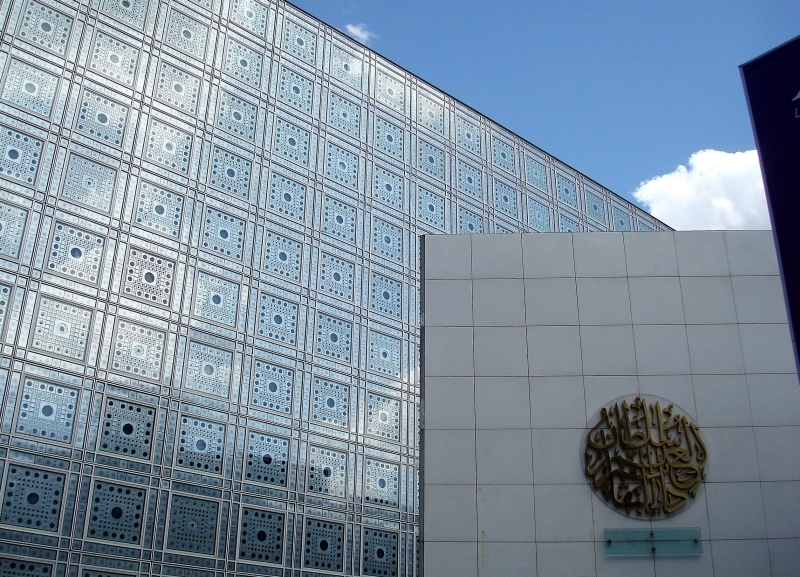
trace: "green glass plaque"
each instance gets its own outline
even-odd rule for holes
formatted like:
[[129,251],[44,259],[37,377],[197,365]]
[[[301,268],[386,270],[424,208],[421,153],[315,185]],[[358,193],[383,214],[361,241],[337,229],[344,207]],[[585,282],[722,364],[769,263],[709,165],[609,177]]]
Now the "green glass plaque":
[[604,529],[605,551],[607,557],[660,556],[692,556],[701,555],[703,551],[700,528],[666,528],[662,529]]

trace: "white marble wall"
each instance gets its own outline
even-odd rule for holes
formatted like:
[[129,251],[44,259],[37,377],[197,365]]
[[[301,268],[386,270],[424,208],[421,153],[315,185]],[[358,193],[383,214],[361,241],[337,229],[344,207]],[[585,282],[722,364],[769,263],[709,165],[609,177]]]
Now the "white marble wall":
[[[800,576],[800,392],[771,232],[670,232],[664,233],[613,233],[425,236],[424,252],[423,405],[423,565],[425,577],[689,576]],[[626,518],[603,503],[585,481],[581,458],[587,421],[601,406],[618,397],[637,393],[657,395],[672,400],[696,418],[709,449],[707,482],[691,507],[677,516],[652,523],[661,527],[701,527],[704,555],[680,558],[606,558],[603,540],[604,528],[649,527],[651,522]]]

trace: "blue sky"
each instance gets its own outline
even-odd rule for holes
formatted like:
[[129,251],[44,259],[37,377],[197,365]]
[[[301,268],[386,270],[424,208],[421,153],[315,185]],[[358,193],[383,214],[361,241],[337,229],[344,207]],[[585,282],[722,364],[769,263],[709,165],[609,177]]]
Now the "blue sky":
[[344,32],[348,24],[364,24],[376,37],[367,42],[371,48],[524,137],[629,200],[641,182],[673,171],[698,151],[709,149],[731,153],[755,148],[738,69],[741,64],[800,33],[800,5],[797,0],[712,2],[704,0],[662,2],[625,0],[544,2],[513,0],[482,2],[468,0],[296,0],[294,4]]

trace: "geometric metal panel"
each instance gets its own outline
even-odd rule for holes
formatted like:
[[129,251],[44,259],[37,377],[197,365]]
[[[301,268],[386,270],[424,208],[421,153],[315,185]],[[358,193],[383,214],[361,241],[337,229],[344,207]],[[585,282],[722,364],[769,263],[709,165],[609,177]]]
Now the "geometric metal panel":
[[458,117],[456,124],[457,124],[457,143],[467,149],[477,154],[481,153],[480,131],[479,128],[463,118]]
[[400,402],[396,399],[389,398],[369,391],[367,397],[366,420],[366,430],[367,434],[383,438],[390,441],[399,442],[400,438]]
[[284,30],[283,49],[287,50],[296,56],[314,64],[316,57],[316,52],[317,36],[313,33],[296,23],[287,19],[284,22]]
[[369,458],[365,458],[364,489],[364,501],[376,505],[398,507],[399,497],[399,466],[394,463],[389,463]]
[[375,252],[387,258],[400,262],[402,261],[403,248],[402,239],[402,229],[394,225],[384,221],[376,217],[373,221],[373,230],[372,247]]
[[167,547],[171,549],[208,555],[213,555],[215,547],[219,502],[177,495],[173,495],[171,506]]
[[273,150],[282,155],[303,165],[308,165],[309,160],[310,140],[310,136],[309,132],[278,117],[275,124],[274,145]]
[[196,115],[201,83],[200,79],[178,68],[167,62],[162,61],[159,71],[155,95],[157,99],[175,108],[192,115]]
[[444,110],[441,105],[434,102],[422,95],[418,95],[418,111],[417,115],[418,121],[427,127],[441,134],[444,134]]
[[245,221],[208,206],[205,211],[204,228],[202,242],[203,247],[220,254],[240,261],[243,255],[244,237],[246,228]]
[[418,188],[418,209],[417,216],[423,221],[440,228],[444,228],[445,224],[444,197],[422,188]]
[[58,86],[58,78],[16,58],[11,58],[9,64],[1,96],[5,100],[42,116],[50,117]]
[[285,278],[296,282],[300,281],[301,271],[301,263],[303,247],[301,243],[295,241],[272,232],[268,231],[265,236],[264,245],[265,245],[264,256],[264,269],[277,274]]
[[427,173],[443,181],[445,176],[444,167],[444,152],[440,149],[427,142],[420,140],[418,144],[418,151],[419,159],[418,166]]
[[404,102],[405,90],[402,82],[384,73],[379,71],[377,75],[377,83],[376,98],[381,102],[401,112],[404,112]]
[[393,317],[401,318],[402,314],[402,289],[404,285],[400,282],[374,272],[371,275],[370,308]]
[[153,408],[121,400],[108,398],[103,411],[101,423],[100,450],[121,455],[145,459],[149,459],[151,455],[155,413]]
[[123,84],[127,87],[132,87],[135,79],[137,64],[139,56],[139,50],[115,38],[98,31],[90,56],[89,65],[92,70]]
[[248,198],[250,193],[250,180],[253,168],[250,161],[221,148],[214,146],[209,177],[209,184],[214,187],[240,197]]
[[11,464],[8,470],[0,523],[51,532],[57,531],[61,507],[63,501],[65,476],[62,474]]
[[27,221],[28,211],[5,203],[0,202],[0,255],[16,259],[19,255]]
[[496,137],[492,137],[492,155],[494,164],[504,169],[509,172],[514,173],[515,169],[514,150],[512,146],[504,141]]
[[304,537],[305,535],[304,567],[320,569],[331,571],[341,571],[343,564],[344,542],[344,524],[306,518]]
[[559,220],[561,232],[579,232],[580,230],[578,223],[571,219],[561,214]]
[[354,275],[355,267],[353,263],[347,261],[323,252],[321,255],[319,286],[320,290],[348,300],[352,300],[354,295]]
[[331,93],[329,97],[330,101],[329,122],[332,125],[353,136],[358,137],[360,133],[360,117],[361,111],[360,107],[341,96]]
[[132,577],[127,574],[113,572],[103,571],[93,571],[85,569],[80,570],[80,577]]
[[350,362],[351,358],[352,334],[352,323],[318,312],[317,319],[316,352],[336,359],[341,361]]
[[86,158],[73,154],[70,158],[67,168],[64,186],[62,192],[63,196],[86,206],[95,208],[106,213],[110,211],[117,175],[116,170]]
[[149,4],[148,0],[102,0],[101,12],[121,21],[139,30],[143,30]]
[[334,44],[331,61],[331,74],[336,78],[344,82],[354,88],[360,89],[362,85],[362,70],[363,66],[362,61],[335,45]]
[[[72,27],[73,19],[43,3],[29,0],[22,13],[18,32],[19,36],[37,47],[61,56],[65,55],[67,45],[69,41]],[[115,0],[106,0],[107,4]]]
[[288,456],[289,441],[279,437],[251,431],[248,436],[247,457],[245,476],[247,480],[276,485],[285,487],[287,483]]
[[49,252],[47,267],[50,270],[96,284],[99,278],[99,274],[102,257],[105,251],[104,238],[96,234],[65,223],[56,222],[52,243]]
[[316,421],[344,428],[348,427],[349,421],[350,387],[345,385],[315,377],[312,390],[312,405],[311,418]]
[[460,190],[475,198],[482,199],[482,187],[481,189],[482,174],[480,170],[459,160],[458,165],[458,186]]
[[168,20],[165,37],[165,43],[194,57],[201,59],[205,56],[205,52],[208,39],[208,27],[178,11],[173,9]]
[[124,270],[123,292],[129,296],[165,307],[169,305],[174,284],[176,263],[158,256],[144,252],[137,248],[131,247],[128,252]]
[[324,231],[350,243],[355,242],[356,230],[356,209],[327,195],[324,200],[324,208],[322,228]]
[[114,343],[114,350],[112,366],[115,370],[153,380],[159,380],[165,350],[166,336],[164,332],[123,319],[118,317]]
[[193,314],[201,318],[229,326],[236,326],[238,302],[240,288],[238,284],[205,273],[201,271],[198,275],[196,287]]
[[529,198],[528,202],[529,208],[529,217],[528,222],[530,226],[540,231],[546,232],[550,232],[550,217],[548,208],[541,203]]
[[239,552],[239,558],[254,561],[272,563],[280,563],[282,558],[284,529],[284,514],[246,507],[242,512],[242,525]]
[[206,9],[206,10],[210,10],[212,6],[212,1],[214,0],[193,0],[191,3],[199,6]]
[[371,529],[364,529],[363,537],[363,552],[362,575],[386,577],[397,577],[397,554],[399,538],[398,533]]
[[39,304],[32,343],[32,347],[52,353],[65,356],[75,360],[83,360],[88,339],[92,315],[92,311],[72,304],[41,296]]
[[375,175],[375,180],[373,192],[373,196],[379,200],[396,208],[402,208],[403,198],[403,178],[379,166],[374,167]]
[[510,186],[496,179],[494,181],[495,207],[509,215],[516,218],[517,214],[517,198],[516,191]]
[[185,201],[183,196],[145,181],[141,183],[136,205],[135,222],[156,232],[174,238],[178,238]]
[[375,117],[375,146],[379,149],[396,158],[402,159],[403,155],[403,129],[387,121],[380,117]]
[[220,473],[225,443],[225,435],[226,429],[224,425],[188,416],[182,416],[180,426],[177,464],[182,467],[194,469],[206,472]]
[[225,91],[221,91],[216,124],[217,126],[234,134],[237,136],[251,141],[255,139],[255,133],[258,111],[257,107],[245,100]]
[[241,44],[229,39],[227,45],[223,65],[223,71],[249,84],[257,87],[260,85],[262,72],[262,55]]
[[613,227],[615,231],[630,231],[631,227],[630,216],[626,213],[614,207],[612,211],[613,215]]
[[2,336],[3,330],[5,326],[5,322],[11,293],[12,290],[10,286],[4,284],[0,284],[0,336]]
[[88,534],[91,538],[128,543],[139,543],[145,503],[145,491],[140,488],[133,487],[106,482],[95,482],[88,525]]
[[347,186],[354,188],[358,187],[359,157],[329,142],[327,146],[326,163],[326,168],[325,175]]
[[58,442],[69,443],[72,439],[74,425],[78,399],[78,393],[76,389],[34,379],[26,378],[23,385],[22,400],[20,404],[16,430],[20,433]]
[[544,165],[538,161],[526,156],[526,178],[527,182],[543,191],[547,191],[547,183],[546,170]]
[[4,577],[50,577],[53,572],[53,567],[49,564],[32,562],[25,560],[20,560],[0,557],[0,574]]
[[191,341],[189,347],[185,386],[190,389],[228,398],[232,369],[233,353],[199,342]]
[[254,0],[232,0],[230,11],[230,20],[242,26],[251,32],[261,37],[266,36],[267,28],[267,22],[269,14],[269,9],[262,4]]
[[400,377],[401,361],[401,343],[400,339],[370,330],[369,337],[369,369],[395,378]]
[[251,403],[255,406],[265,408],[285,414],[291,413],[294,378],[294,371],[269,363],[255,360],[253,376]]
[[571,180],[569,180],[561,175],[557,175],[557,192],[559,200],[573,207],[577,207],[577,199],[575,183]]
[[303,222],[305,219],[306,187],[301,184],[276,173],[273,173],[270,188],[269,208],[285,216],[297,221]]
[[483,232],[483,220],[481,216],[470,211],[463,207],[459,207],[458,212],[459,229],[458,230],[459,234],[479,234]]
[[0,126],[0,174],[29,185],[34,183],[41,160],[44,144],[41,140],[5,126]]
[[152,118],[147,135],[146,158],[152,162],[182,174],[188,173],[193,137],[181,129]]
[[347,453],[336,451],[322,447],[318,447],[311,445],[308,450],[308,491],[344,499],[347,474]]
[[298,314],[298,305],[268,294],[262,293],[260,297],[258,325],[258,335],[292,345],[296,343],[296,338]]
[[298,108],[307,113],[311,112],[314,85],[312,81],[284,67],[281,67],[278,91],[278,98]]
[[605,219],[604,205],[602,199],[591,193],[587,192],[586,195],[587,213],[590,217],[599,222],[604,223]]
[[101,95],[84,90],[76,123],[76,130],[84,132],[113,146],[120,147],[128,124],[129,107]]

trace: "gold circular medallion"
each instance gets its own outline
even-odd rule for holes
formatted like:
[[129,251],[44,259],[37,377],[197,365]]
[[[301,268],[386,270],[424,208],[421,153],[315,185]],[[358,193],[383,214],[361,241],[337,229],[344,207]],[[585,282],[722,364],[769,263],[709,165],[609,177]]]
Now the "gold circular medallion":
[[697,426],[686,413],[673,403],[659,397],[634,395],[617,399],[600,409],[590,422],[584,454],[584,470],[593,489],[602,500],[618,511],[626,515],[650,519],[672,515],[685,510],[697,494],[705,477],[708,460],[706,446]]

